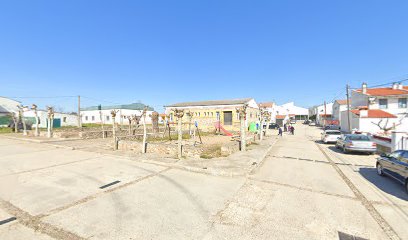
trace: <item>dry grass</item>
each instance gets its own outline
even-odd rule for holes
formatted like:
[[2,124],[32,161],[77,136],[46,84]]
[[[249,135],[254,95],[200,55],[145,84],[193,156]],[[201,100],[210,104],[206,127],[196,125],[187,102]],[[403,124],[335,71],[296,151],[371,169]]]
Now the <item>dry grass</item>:
[[206,147],[203,151],[200,156],[200,158],[208,159],[221,157],[222,156],[221,151],[221,145],[211,145],[207,147]]

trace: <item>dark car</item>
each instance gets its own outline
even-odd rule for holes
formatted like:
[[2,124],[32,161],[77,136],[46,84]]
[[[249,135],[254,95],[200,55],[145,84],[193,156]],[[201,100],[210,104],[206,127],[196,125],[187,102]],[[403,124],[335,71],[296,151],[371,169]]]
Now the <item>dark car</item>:
[[269,123],[269,129],[278,129],[279,127],[279,125],[275,123],[271,123],[270,125]]
[[[18,130],[22,130],[24,129],[23,122],[19,121],[17,124],[17,128]],[[8,127],[12,129],[14,131],[15,129],[15,125],[13,121],[10,121],[8,125]],[[26,122],[26,130],[31,130],[32,128],[32,124],[28,122]]]
[[324,127],[324,130],[341,130],[341,127],[338,125],[328,125]]
[[407,192],[408,192],[408,150],[397,150],[390,154],[382,154],[377,160],[376,166],[378,175],[382,176],[386,175],[391,177],[395,179],[404,185]]

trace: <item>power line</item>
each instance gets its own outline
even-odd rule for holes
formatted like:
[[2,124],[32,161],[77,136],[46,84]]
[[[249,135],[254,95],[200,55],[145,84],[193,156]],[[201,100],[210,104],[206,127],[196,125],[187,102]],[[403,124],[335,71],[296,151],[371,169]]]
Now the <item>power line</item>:
[[23,97],[25,96],[5,96],[5,98],[11,98],[18,99],[16,98],[33,99],[43,99],[60,98],[67,98],[78,97],[76,96],[35,96],[37,97],[33,96],[29,97],[27,96]]

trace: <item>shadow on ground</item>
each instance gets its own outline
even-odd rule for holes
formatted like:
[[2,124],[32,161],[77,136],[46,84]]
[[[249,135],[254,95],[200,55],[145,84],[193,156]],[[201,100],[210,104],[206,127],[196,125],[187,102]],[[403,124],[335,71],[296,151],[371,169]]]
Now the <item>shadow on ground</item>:
[[404,200],[408,201],[408,195],[405,190],[403,185],[396,181],[388,177],[379,176],[377,173],[375,168],[359,168],[359,173],[366,179],[372,183],[382,191],[392,195],[403,200]]

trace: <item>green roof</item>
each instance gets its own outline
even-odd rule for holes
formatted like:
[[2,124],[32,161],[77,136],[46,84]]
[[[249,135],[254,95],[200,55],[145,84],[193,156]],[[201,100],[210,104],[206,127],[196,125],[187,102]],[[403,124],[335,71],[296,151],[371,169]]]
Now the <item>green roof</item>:
[[[114,105],[110,106],[106,106],[102,105],[101,108],[102,110],[119,109],[139,110],[143,110],[146,106],[148,111],[154,111],[154,109],[142,103],[132,103],[130,104]],[[98,110],[98,106],[93,106],[89,107],[81,108],[81,111],[87,111]]]

